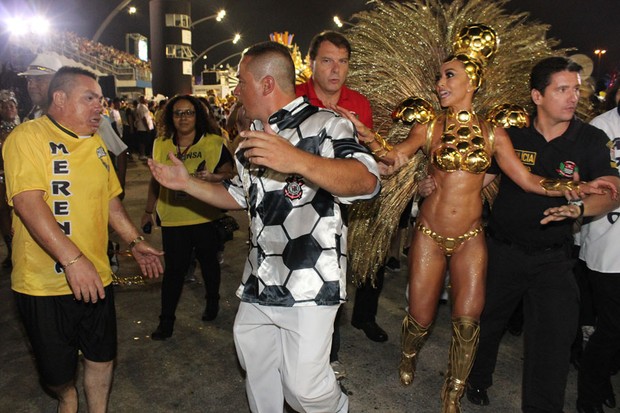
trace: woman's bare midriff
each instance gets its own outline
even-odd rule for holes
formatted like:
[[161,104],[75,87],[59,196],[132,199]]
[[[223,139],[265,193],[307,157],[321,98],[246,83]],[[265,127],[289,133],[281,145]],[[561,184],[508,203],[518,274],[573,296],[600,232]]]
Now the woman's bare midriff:
[[436,188],[430,196],[426,198],[422,204],[417,221],[440,235],[447,237],[457,237],[481,225],[482,203],[481,190],[484,174],[473,174],[465,171],[441,172],[431,167],[431,172],[436,184]]

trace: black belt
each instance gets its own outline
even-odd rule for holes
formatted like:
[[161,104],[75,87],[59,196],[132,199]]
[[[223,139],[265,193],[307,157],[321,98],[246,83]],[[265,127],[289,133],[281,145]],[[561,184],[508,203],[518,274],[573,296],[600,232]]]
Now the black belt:
[[511,248],[513,248],[529,255],[536,255],[555,251],[569,248],[569,243],[567,242],[557,243],[545,245],[544,246],[538,245],[527,245],[515,242],[506,238],[499,236],[487,227],[487,236],[488,236],[498,243],[502,244]]

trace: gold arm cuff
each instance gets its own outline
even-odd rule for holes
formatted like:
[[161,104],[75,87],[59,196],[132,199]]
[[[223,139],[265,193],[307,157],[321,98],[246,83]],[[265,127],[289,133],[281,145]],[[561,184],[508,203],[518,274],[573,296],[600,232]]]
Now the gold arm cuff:
[[539,181],[540,185],[545,191],[559,191],[574,190],[579,191],[579,186],[585,182],[579,182],[570,180],[554,179],[546,178]]
[[379,133],[375,132],[374,135],[374,140],[384,149],[388,152],[392,150],[393,148]]
[[[362,145],[363,144],[371,151],[372,155],[380,158],[386,156],[394,147],[388,143],[378,132],[374,132],[374,139],[367,141],[361,141]],[[379,147],[374,149],[370,146],[375,143],[379,145]]]

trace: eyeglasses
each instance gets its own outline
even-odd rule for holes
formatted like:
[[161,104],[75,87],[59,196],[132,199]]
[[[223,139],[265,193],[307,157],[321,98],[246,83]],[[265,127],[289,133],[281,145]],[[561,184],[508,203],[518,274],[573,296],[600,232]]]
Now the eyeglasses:
[[174,118],[175,117],[180,118],[184,116],[188,117],[192,117],[194,116],[196,112],[193,110],[188,110],[190,109],[186,110],[179,110],[173,111]]

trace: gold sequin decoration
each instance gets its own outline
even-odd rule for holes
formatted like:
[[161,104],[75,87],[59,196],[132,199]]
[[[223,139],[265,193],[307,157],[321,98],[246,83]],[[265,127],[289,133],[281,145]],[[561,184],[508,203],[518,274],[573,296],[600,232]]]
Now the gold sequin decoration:
[[471,119],[471,113],[465,110],[461,110],[463,111],[459,111],[456,116],[458,122],[461,123],[468,123]]

